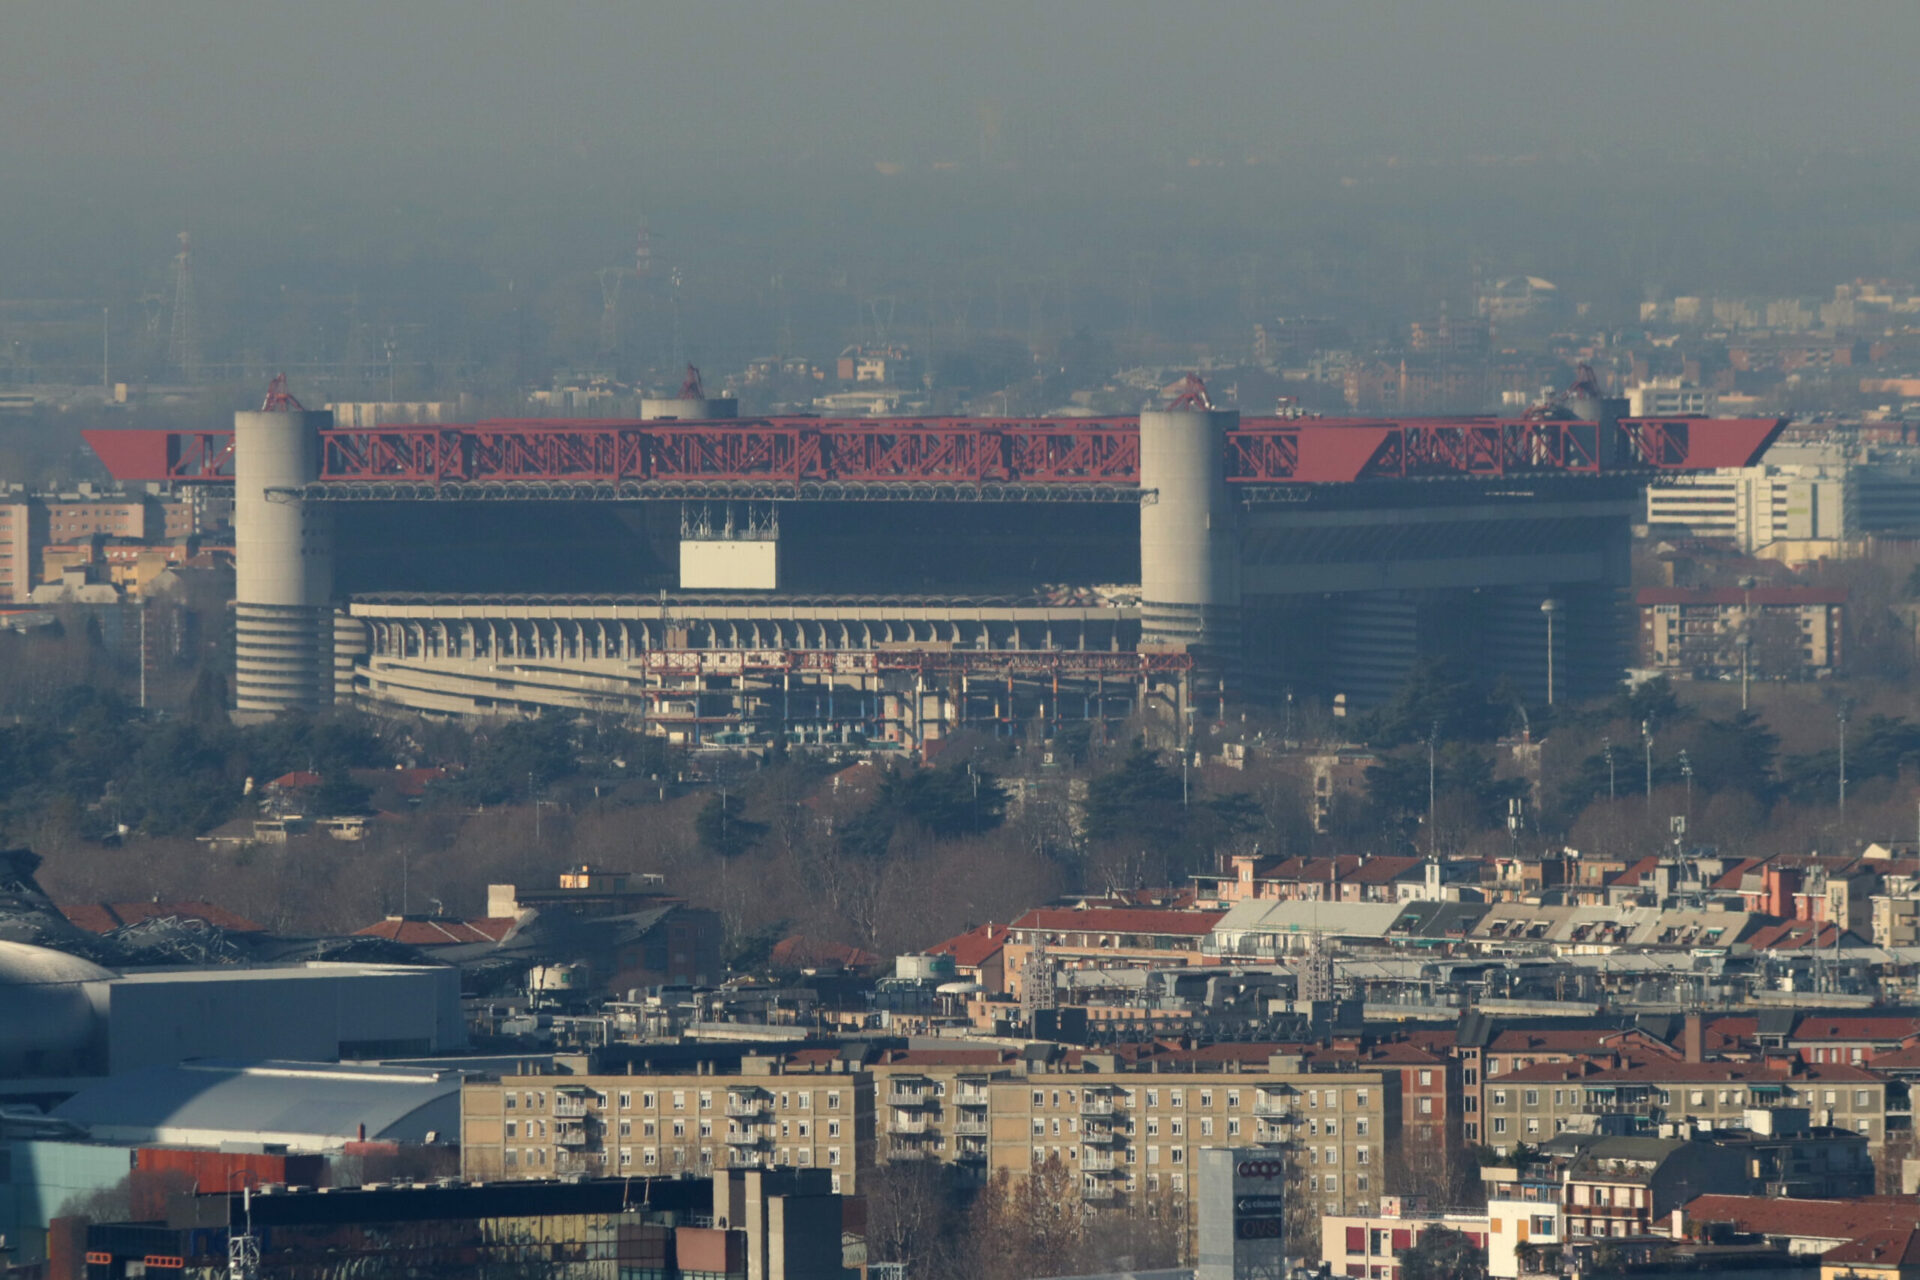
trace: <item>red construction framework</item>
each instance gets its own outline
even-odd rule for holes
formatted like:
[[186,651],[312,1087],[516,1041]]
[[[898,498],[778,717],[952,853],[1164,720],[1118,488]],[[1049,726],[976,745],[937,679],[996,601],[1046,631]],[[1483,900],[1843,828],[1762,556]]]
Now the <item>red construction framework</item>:
[[674,649],[645,651],[641,663],[650,674],[693,677],[765,674],[874,676],[897,673],[930,677],[1029,678],[1092,676],[1127,678],[1191,671],[1193,660],[1187,653],[1140,651],[865,649],[820,650],[750,649]]
[[[470,424],[339,429],[321,432],[320,483],[410,489],[529,483],[667,489],[677,484],[742,484],[798,494],[810,486],[1138,487],[1139,420],[1127,419],[823,418],[690,421],[504,420]],[[1347,483],[1380,479],[1691,471],[1752,464],[1784,427],[1785,419],[1638,418],[1620,420],[1610,432],[1593,421],[1463,417],[1404,420],[1249,418],[1227,436],[1227,480],[1246,485]],[[230,483],[233,435],[225,431],[88,430],[84,436],[117,480]]]

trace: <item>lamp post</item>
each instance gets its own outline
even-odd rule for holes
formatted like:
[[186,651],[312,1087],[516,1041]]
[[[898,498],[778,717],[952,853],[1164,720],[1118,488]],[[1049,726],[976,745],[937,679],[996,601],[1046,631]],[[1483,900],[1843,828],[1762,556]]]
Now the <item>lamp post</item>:
[[1429,812],[1428,816],[1429,836],[1429,858],[1436,856],[1437,827],[1436,822],[1436,799],[1437,793],[1436,750],[1439,722],[1436,718],[1432,723],[1429,739]]
[[1741,706],[1743,713],[1749,709],[1749,693],[1753,621],[1752,616],[1751,591],[1757,580],[1749,576],[1740,579],[1743,596],[1740,643],[1742,651],[1741,662]]
[[1679,753],[1678,759],[1680,768],[1686,786],[1686,814],[1689,827],[1691,824],[1691,803],[1693,771],[1686,751],[1682,749]]
[[1611,748],[1610,737],[1603,736],[1603,752],[1605,756],[1609,774],[1609,797],[1610,805],[1616,798],[1616,776],[1615,761]]
[[1552,598],[1548,598],[1542,601],[1540,608],[1546,620],[1546,671],[1547,675],[1546,700],[1549,707],[1553,706],[1555,701],[1554,632],[1554,618],[1559,606],[1557,601]]
[[1650,721],[1643,720],[1641,730],[1643,737],[1645,753],[1645,790],[1647,810],[1650,814],[1652,803],[1652,767],[1653,739],[1650,729]]
[[1843,703],[1838,712],[1838,745],[1839,749],[1838,766],[1838,813],[1841,838],[1844,847],[1846,839],[1846,789],[1847,785],[1846,766],[1846,733],[1848,718],[1848,707]]

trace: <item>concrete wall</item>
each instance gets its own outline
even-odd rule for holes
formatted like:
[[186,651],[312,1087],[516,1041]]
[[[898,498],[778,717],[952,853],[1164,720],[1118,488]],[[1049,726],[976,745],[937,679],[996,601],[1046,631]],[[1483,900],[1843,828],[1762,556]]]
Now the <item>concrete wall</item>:
[[459,1007],[458,971],[453,968],[336,966],[320,965],[287,970],[139,974],[104,984],[110,1075],[194,1057],[254,1060],[271,1058],[322,1062],[339,1060],[343,1046],[389,1044],[388,1056],[456,1048],[465,1042]]

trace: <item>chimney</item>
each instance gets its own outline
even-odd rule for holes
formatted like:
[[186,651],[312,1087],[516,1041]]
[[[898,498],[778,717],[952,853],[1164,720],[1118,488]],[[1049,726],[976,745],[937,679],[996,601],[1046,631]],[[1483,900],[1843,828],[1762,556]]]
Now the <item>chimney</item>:
[[1698,1063],[1704,1061],[1704,1030],[1703,1015],[1697,1011],[1686,1013],[1683,1034],[1683,1055],[1685,1062]]

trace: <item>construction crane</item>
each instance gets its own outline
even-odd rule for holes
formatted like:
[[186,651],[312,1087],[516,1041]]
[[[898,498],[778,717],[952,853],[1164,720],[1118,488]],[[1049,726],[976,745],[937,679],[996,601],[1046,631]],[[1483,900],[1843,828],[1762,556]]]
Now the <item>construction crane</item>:
[[1594,369],[1585,361],[1576,365],[1576,377],[1564,390],[1549,395],[1540,403],[1528,409],[1523,416],[1526,420],[1550,420],[1575,417],[1568,405],[1576,399],[1598,400],[1603,394]]

